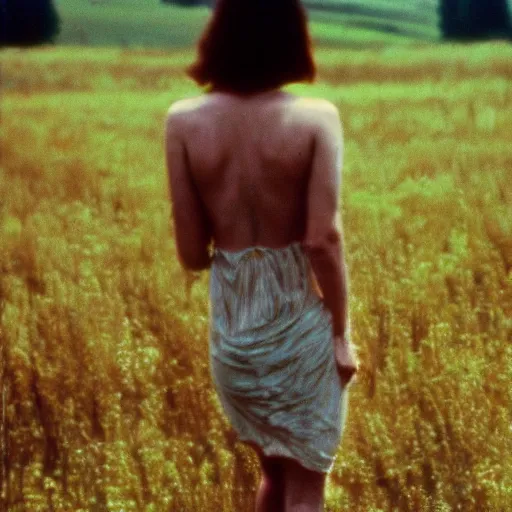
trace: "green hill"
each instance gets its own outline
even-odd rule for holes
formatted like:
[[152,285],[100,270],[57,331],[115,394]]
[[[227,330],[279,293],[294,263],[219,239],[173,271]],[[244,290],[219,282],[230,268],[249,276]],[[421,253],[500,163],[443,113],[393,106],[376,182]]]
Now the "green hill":
[[305,0],[304,3],[309,10],[313,19],[331,19],[333,23],[345,25],[349,27],[379,32],[403,35],[415,39],[435,40],[439,38],[437,7],[437,0],[410,1],[402,0],[368,0],[364,1],[350,0]]
[[[85,0],[55,0],[62,19],[62,31],[56,43],[76,45],[171,48],[193,46],[211,13],[207,7],[185,8],[163,4],[158,0],[148,0],[143,3],[139,0],[97,0],[93,3]],[[437,26],[436,2],[432,0],[412,1],[398,0],[394,1],[370,0],[365,2],[328,0],[306,0],[305,4],[309,12],[313,39],[319,46],[362,47],[413,43],[438,40],[440,35]]]

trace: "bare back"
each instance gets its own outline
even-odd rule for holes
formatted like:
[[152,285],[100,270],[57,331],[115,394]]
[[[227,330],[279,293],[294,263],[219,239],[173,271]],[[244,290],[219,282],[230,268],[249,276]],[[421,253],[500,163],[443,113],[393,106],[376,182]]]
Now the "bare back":
[[228,250],[236,250],[255,245],[281,247],[303,238],[306,227],[306,197],[313,150],[313,128],[315,115],[322,115],[316,100],[309,100],[279,91],[273,91],[245,99],[224,93],[214,93],[182,101],[182,108],[187,117],[182,136],[185,143],[189,169],[212,225],[213,237],[216,246]]

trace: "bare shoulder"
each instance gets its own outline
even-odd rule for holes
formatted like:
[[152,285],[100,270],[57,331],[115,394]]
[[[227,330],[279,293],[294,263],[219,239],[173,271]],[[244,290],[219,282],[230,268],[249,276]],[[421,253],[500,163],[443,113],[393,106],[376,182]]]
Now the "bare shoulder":
[[339,110],[335,104],[323,98],[315,98],[299,97],[295,102],[295,109],[299,117],[309,126],[314,129],[339,129],[341,123]]
[[335,104],[334,104],[328,100],[321,98],[297,97],[296,103],[296,107],[300,110],[305,112],[309,115],[313,115],[317,118],[330,117],[335,116],[339,116],[339,111]]
[[178,100],[171,104],[168,110],[168,114],[174,115],[178,115],[182,113],[190,112],[195,110],[199,107],[204,104],[206,100],[206,95],[191,97]]
[[182,126],[190,117],[202,107],[204,106],[207,101],[205,96],[199,96],[197,97],[185,98],[172,103],[167,112],[166,119],[166,123],[178,124]]

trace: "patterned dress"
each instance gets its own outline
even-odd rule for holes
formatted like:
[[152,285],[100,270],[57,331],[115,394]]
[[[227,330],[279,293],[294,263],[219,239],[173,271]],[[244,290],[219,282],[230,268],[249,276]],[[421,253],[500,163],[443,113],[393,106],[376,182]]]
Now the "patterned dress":
[[266,455],[274,455],[292,458],[308,469],[326,473],[331,470],[340,441],[347,413],[348,390],[341,385],[335,366],[331,315],[313,289],[310,262],[300,243],[296,242],[283,248],[272,248],[256,246],[237,251],[215,249],[210,276],[210,293],[211,315],[209,349],[211,375],[222,406],[240,440],[256,443]]

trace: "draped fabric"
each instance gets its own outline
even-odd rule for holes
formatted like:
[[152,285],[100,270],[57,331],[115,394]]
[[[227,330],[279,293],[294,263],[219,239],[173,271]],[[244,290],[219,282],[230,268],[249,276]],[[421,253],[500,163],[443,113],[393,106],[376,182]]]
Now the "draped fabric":
[[335,366],[331,315],[313,289],[310,262],[298,241],[283,248],[271,248],[256,246],[237,251],[215,249],[210,274],[210,293],[211,315],[209,348],[212,379],[225,413],[242,441],[251,441],[259,445],[266,455],[275,455],[293,458],[307,468],[322,472],[330,472],[340,442],[347,409],[347,389],[341,385]]

